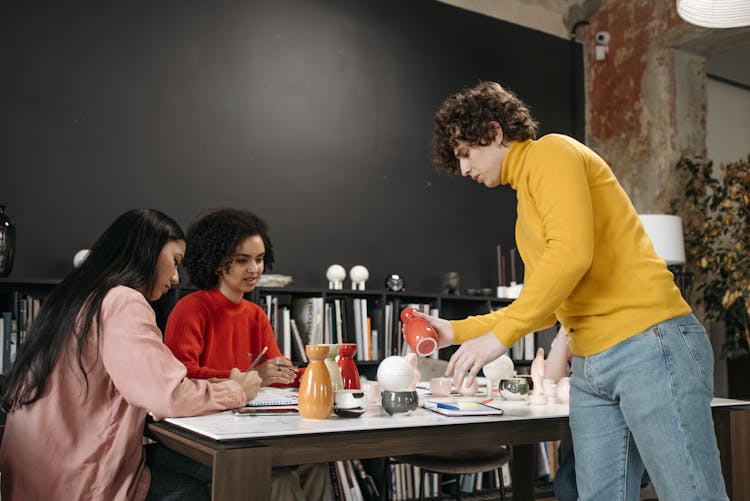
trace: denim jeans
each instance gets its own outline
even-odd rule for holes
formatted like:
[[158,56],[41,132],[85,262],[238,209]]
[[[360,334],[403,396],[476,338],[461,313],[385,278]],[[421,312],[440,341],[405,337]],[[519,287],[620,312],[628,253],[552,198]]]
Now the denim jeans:
[[596,355],[585,357],[573,356],[571,388],[570,424],[574,446],[576,478],[580,500],[638,500],[641,477],[645,464],[660,501],[727,500],[714,432],[710,406],[713,390],[713,355],[705,330],[693,315],[689,314],[665,321]]
[[558,501],[575,501],[579,498],[576,484],[575,459],[572,447],[565,453],[560,455],[560,463],[554,478],[554,482],[553,486],[555,497]]

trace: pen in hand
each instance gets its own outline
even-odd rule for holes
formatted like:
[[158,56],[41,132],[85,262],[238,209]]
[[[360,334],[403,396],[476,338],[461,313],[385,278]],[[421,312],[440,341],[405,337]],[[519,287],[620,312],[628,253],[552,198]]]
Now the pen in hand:
[[268,346],[264,346],[264,347],[246,371],[246,372],[250,372],[260,361],[265,353],[267,352],[268,348]]

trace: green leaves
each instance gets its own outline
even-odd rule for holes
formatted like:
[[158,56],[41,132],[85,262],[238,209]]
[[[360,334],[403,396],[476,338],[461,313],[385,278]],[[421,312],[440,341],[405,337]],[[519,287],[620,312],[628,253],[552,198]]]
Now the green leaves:
[[695,289],[698,293],[698,301],[705,307],[707,319],[721,321],[726,324],[726,339],[722,355],[733,360],[750,354],[750,154],[747,158],[715,168],[711,162],[696,162],[689,159],[681,159],[676,166],[685,182],[685,199],[672,200],[672,209],[682,215],[685,226],[685,244],[688,263],[695,269]]

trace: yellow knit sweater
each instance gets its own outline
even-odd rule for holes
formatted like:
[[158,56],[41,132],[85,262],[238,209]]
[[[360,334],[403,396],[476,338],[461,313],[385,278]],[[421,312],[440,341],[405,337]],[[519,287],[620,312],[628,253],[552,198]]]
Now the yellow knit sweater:
[[573,139],[562,135],[552,134],[539,139],[513,143],[503,162],[501,183],[510,185],[517,193],[517,217],[515,230],[518,249],[525,266],[524,286],[520,295],[510,306],[489,314],[452,322],[456,344],[492,331],[502,344],[509,347],[525,334],[553,325],[557,319],[571,332],[571,352],[582,357],[596,354],[662,321],[689,313],[691,309],[683,299],[664,261],[657,256],[630,200],[603,159],[590,149]]

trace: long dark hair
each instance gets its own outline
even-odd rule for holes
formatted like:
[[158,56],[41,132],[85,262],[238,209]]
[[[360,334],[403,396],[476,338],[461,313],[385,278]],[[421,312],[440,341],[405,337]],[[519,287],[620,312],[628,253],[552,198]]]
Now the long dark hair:
[[60,354],[74,337],[76,344],[77,362],[88,387],[87,371],[91,369],[84,367],[82,355],[93,325],[97,326],[95,336],[98,344],[101,334],[101,304],[109,290],[120,285],[147,291],[153,288],[157,263],[161,250],[170,241],[185,239],[184,233],[176,222],[161,212],[149,209],[133,209],[118,217],[94,243],[88,256],[80,266],[72,271],[47,297],[28,334],[27,340],[20,350],[7,376],[6,391],[3,397],[3,408],[7,411],[35,402],[42,396],[49,376]]

